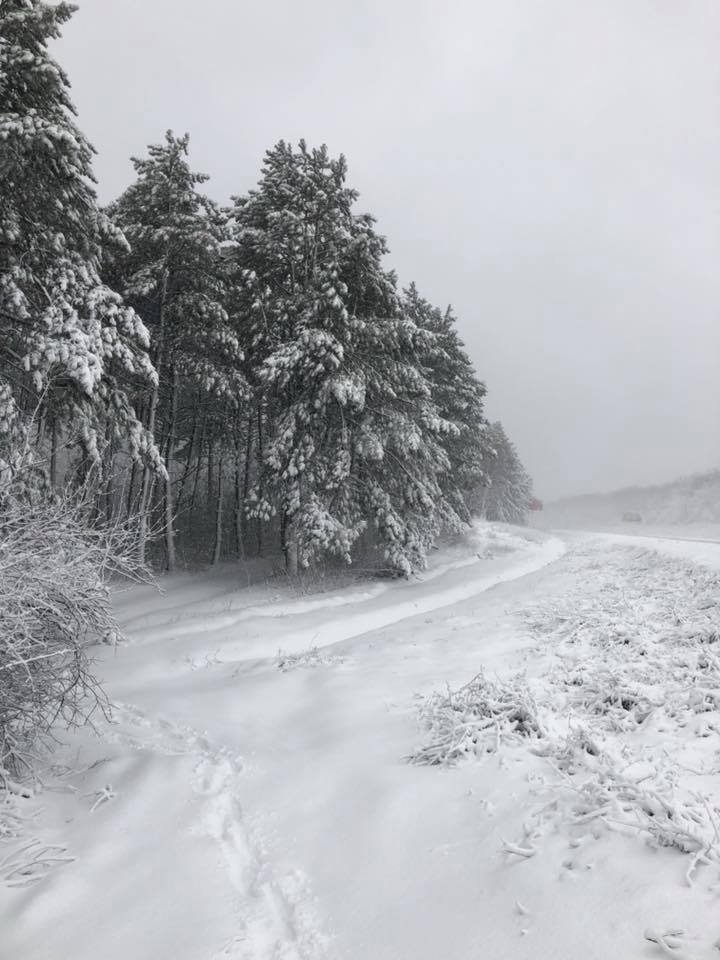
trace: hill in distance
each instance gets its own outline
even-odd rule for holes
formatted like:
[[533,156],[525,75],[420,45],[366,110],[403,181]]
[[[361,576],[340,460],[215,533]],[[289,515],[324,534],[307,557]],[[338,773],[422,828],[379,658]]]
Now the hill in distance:
[[[569,497],[546,503],[541,520],[542,526],[595,529],[621,526],[629,532],[632,528],[659,527],[692,527],[692,534],[700,535],[701,526],[717,525],[720,532],[720,469],[705,473],[686,477],[661,485],[629,487],[602,494],[591,494]],[[641,522],[623,521],[623,516],[638,514]]]

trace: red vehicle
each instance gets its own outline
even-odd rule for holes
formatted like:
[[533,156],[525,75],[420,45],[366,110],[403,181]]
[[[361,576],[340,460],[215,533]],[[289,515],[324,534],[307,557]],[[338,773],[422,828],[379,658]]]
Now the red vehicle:
[[530,501],[528,506],[530,511],[543,511],[543,505],[542,501],[538,499],[533,497]]

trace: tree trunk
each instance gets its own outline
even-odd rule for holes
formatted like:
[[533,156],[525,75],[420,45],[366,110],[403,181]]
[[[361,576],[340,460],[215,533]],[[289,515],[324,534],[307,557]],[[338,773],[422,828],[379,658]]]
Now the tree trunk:
[[286,567],[287,573],[291,576],[296,576],[298,572],[298,546],[295,531],[295,526],[292,521],[287,525],[286,536],[287,549],[286,558]]
[[245,445],[242,486],[240,490],[240,461],[238,448],[238,471],[236,475],[236,535],[238,542],[238,553],[245,558],[245,544],[247,533],[247,525],[245,513],[245,506],[247,502],[249,493],[251,460],[253,448],[253,437],[254,417],[252,409],[247,418],[247,433]]
[[171,397],[171,412],[166,442],[165,459],[167,474],[165,482],[165,537],[167,556],[167,569],[170,573],[176,568],[175,534],[174,527],[175,515],[173,497],[172,470],[172,457],[175,443],[174,436],[176,427],[178,394],[178,380],[177,369],[173,366]]
[[113,434],[110,422],[108,421],[106,427],[106,451],[107,455],[106,464],[105,489],[105,512],[107,524],[111,524],[113,516],[113,479],[114,453]]
[[[163,276],[160,302],[158,344],[155,364],[158,376],[158,380],[153,389],[150,400],[147,429],[150,434],[154,434],[156,416],[159,399],[159,393],[160,375],[163,361],[165,308],[169,278],[168,273],[166,269]],[[141,564],[145,563],[147,537],[148,533],[148,515],[151,499],[153,472],[152,467],[146,462],[143,473],[142,486],[139,515],[138,542],[138,559]]]
[[242,516],[242,506],[241,469],[240,437],[238,436],[236,440],[235,475],[235,541],[236,553],[238,557],[244,556],[243,543]]
[[56,489],[57,483],[57,423],[54,417],[52,421],[51,436],[50,472],[50,481],[52,489]]
[[204,443],[204,436],[201,436],[198,449],[197,463],[193,481],[193,486],[189,508],[191,520],[194,512],[197,493],[202,465],[202,459]]
[[207,497],[206,508],[208,513],[212,513],[212,496],[213,484],[214,462],[214,442],[211,438],[208,444],[207,469]]
[[191,467],[194,452],[198,441],[200,422],[198,412],[200,405],[200,393],[198,393],[198,400],[195,412],[186,462],[179,485],[176,501],[178,505],[181,505],[184,491]]
[[131,467],[126,504],[126,515],[128,519],[132,516],[136,477],[137,471],[137,461],[133,460]]
[[[148,531],[148,514],[151,498],[152,478],[153,472],[150,465],[146,463],[143,472],[141,494],[139,509],[138,545],[138,559],[141,564],[145,564],[146,546]],[[159,397],[158,387],[154,387],[151,399],[150,410],[147,427],[150,434],[154,433],[156,411]]]
[[[261,497],[263,493],[261,482],[263,457],[263,436],[262,413],[262,406],[259,401],[257,411],[257,447],[256,460],[258,467],[258,492]],[[257,526],[256,530],[257,534],[257,555],[261,557],[263,548],[262,523],[261,519],[257,518]]]
[[215,540],[212,563],[213,566],[217,565],[221,559],[222,541],[223,501],[223,458],[221,454],[219,459],[218,470],[217,500],[215,522]]
[[284,559],[286,573],[292,576],[296,575],[298,571],[298,549],[296,540],[294,523],[283,507],[280,523],[280,541],[281,549]]

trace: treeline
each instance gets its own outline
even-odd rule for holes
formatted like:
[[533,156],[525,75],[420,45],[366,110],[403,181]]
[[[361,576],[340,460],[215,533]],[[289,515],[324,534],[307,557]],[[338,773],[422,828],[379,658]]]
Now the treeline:
[[484,419],[485,391],[458,336],[454,314],[429,304],[413,285],[403,291],[384,263],[387,247],[371,216],[357,211],[357,193],[348,185],[346,161],[301,142],[295,147],[281,141],[266,154],[257,187],[221,208],[205,192],[206,177],[191,169],[188,137],[167,136],[135,162],[135,182],[105,210],[99,208],[93,187],[92,148],[77,126],[65,75],[46,50],[73,10],[32,0],[4,0],[0,14],[0,475],[7,480],[32,451],[34,485],[52,495],[79,485],[86,491],[89,522],[134,528],[138,561],[149,557],[171,569],[186,559],[214,560],[281,550],[289,572],[323,558],[382,558],[388,569],[405,574],[421,566],[437,533],[462,529],[475,511],[493,519],[522,523],[531,493],[530,481],[502,427]]

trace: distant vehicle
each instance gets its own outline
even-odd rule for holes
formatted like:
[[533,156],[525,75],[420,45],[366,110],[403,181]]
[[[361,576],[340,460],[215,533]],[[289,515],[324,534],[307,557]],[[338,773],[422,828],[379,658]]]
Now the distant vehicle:
[[542,501],[537,498],[532,498],[529,503],[529,511],[543,511],[543,505]]
[[635,522],[639,523],[643,521],[640,513],[632,511],[627,511],[622,514],[622,522]]

